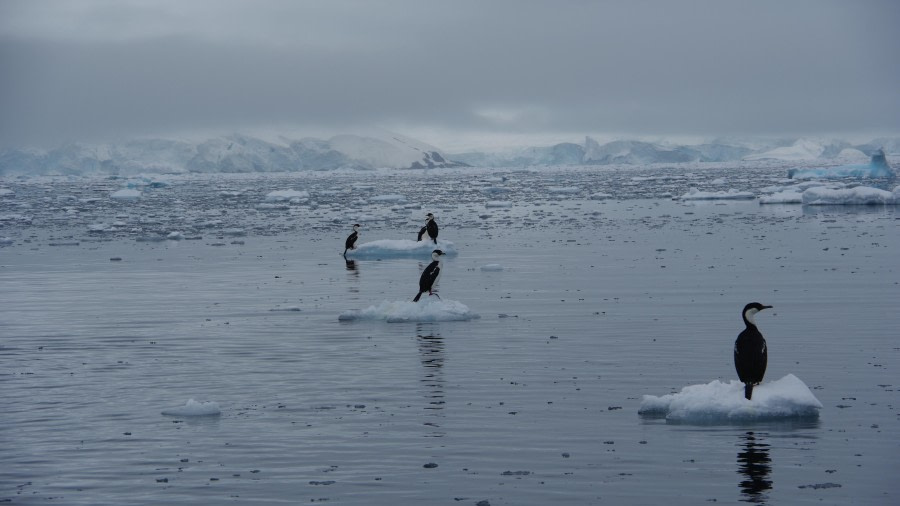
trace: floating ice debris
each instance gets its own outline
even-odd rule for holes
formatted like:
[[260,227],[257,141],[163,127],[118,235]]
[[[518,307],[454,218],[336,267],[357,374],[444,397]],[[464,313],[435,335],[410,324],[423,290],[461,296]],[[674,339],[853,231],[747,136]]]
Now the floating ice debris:
[[278,312],[297,312],[301,311],[301,308],[297,306],[286,306],[284,307],[279,307],[270,309],[269,311]]
[[142,197],[142,192],[138,190],[132,189],[121,189],[111,194],[110,197],[114,199],[121,200],[136,200]]
[[390,203],[399,202],[404,202],[408,199],[403,195],[395,194],[389,194],[385,195],[372,196],[369,200],[373,202],[392,202]]
[[172,231],[165,237],[169,240],[183,240],[184,236],[182,232],[176,231]]
[[342,313],[338,319],[342,321],[358,321],[362,320],[385,321],[390,323],[405,322],[467,321],[481,317],[470,311],[468,307],[457,301],[439,299],[433,296],[427,296],[418,302],[404,301],[384,301],[376,306],[370,306],[362,310],[353,310]]
[[199,402],[191,398],[184,405],[162,411],[161,414],[169,416],[205,416],[220,415],[221,411],[217,402],[210,401],[204,402]]
[[592,200],[602,200],[614,197],[611,194],[602,192],[596,192],[591,194],[589,198]]
[[10,238],[6,237],[0,237],[0,246],[6,246],[14,244],[14,240]]
[[265,198],[266,202],[299,202],[308,199],[311,195],[306,191],[298,191],[290,189],[292,190],[283,190],[273,191],[267,194]]
[[488,265],[481,266],[480,269],[482,271],[503,271],[504,269],[503,265],[497,264],[486,264]]
[[509,201],[499,201],[495,200],[493,201],[489,201],[485,203],[485,208],[511,208],[513,205],[513,203]]
[[445,255],[457,255],[453,242],[440,240],[436,244],[431,240],[416,241],[404,239],[396,240],[384,239],[359,244],[356,249],[347,252],[347,256],[360,259],[392,258],[405,257],[419,257],[430,258],[432,252],[436,249],[441,249]]
[[761,384],[754,389],[752,401],[744,399],[744,384],[735,380],[726,383],[716,380],[709,383],[684,387],[679,393],[660,396],[644,395],[639,412],[641,416],[664,417],[669,421],[689,423],[723,423],[802,418],[817,418],[823,405],[800,379],[791,373],[778,380]]
[[5,188],[0,188],[0,197],[14,195],[14,193],[12,190]]
[[580,193],[581,189],[576,187],[548,187],[546,191],[550,194],[573,194]]
[[802,193],[794,190],[786,190],[767,196],[763,196],[759,198],[759,204],[798,204],[802,203]]
[[807,205],[895,205],[900,204],[900,185],[891,192],[875,188],[859,186],[859,187],[839,189],[831,189],[820,187],[810,188],[802,193],[802,204]]
[[728,191],[708,192],[699,191],[697,188],[691,187],[687,194],[682,195],[681,200],[726,200],[747,199],[751,199],[755,198],[755,194],[751,192],[741,191],[730,189]]

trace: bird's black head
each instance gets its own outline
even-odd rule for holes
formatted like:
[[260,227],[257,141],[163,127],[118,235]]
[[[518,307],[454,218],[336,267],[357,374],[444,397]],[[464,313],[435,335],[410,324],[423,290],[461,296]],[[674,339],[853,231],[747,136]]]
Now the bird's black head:
[[426,218],[431,219],[435,218],[434,217],[432,213],[427,213],[426,216]]
[[353,227],[354,228],[360,228],[361,226],[361,225],[357,223],[358,224],[354,224]]
[[438,249],[432,251],[432,258],[436,260],[439,257],[445,254],[444,253],[442,250]]
[[754,324],[754,320],[753,318],[756,313],[765,309],[774,307],[769,305],[764,305],[758,302],[752,302],[747,304],[744,308],[742,312],[743,319],[750,324]]

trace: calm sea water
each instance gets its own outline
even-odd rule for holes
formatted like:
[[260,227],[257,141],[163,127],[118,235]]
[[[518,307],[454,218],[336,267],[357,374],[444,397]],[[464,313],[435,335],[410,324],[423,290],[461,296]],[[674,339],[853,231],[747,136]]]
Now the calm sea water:
[[[740,190],[773,183],[779,173],[750,178],[731,170],[662,178],[658,174],[512,173],[506,181],[459,172],[438,180],[431,176],[310,176],[306,179],[211,178],[174,182],[131,204],[93,199],[122,181],[6,181],[17,193],[3,200],[0,234],[14,241],[0,250],[0,467],[0,500],[16,504],[424,504],[538,505],[553,504],[897,504],[900,425],[898,417],[900,214],[892,207],[759,206],[756,202],[674,202],[665,195],[728,176]],[[638,417],[641,395],[674,393],[685,386],[735,378],[731,355],[744,303],[756,300],[776,307],[756,318],[769,343],[769,381],[795,373],[825,405],[818,421],[691,425]],[[446,260],[440,293],[482,315],[473,321],[428,323],[339,322],[340,313],[390,300],[411,300],[424,259],[345,260],[339,255],[349,227],[343,208],[364,219],[362,240],[412,238],[429,210],[460,254]],[[441,196],[436,206],[353,203],[357,192],[415,194],[424,188]],[[312,200],[272,209],[256,207],[267,190],[314,188]],[[220,417],[173,417],[160,414],[191,399],[220,403]],[[619,200],[588,200],[590,191],[633,192]],[[180,230],[189,240],[161,241],[155,237]],[[510,209],[484,207],[492,199],[515,201]],[[103,222],[113,229],[90,232],[87,226]],[[503,271],[481,271],[486,264],[501,264]]]

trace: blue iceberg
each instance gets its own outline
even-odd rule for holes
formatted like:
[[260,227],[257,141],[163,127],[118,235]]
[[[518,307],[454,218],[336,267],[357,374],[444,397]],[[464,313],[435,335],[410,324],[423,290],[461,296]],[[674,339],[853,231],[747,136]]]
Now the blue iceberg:
[[797,179],[853,177],[862,178],[895,178],[894,172],[888,163],[883,149],[879,149],[872,155],[870,163],[866,165],[847,165],[825,168],[800,169],[796,168],[788,170],[788,177]]

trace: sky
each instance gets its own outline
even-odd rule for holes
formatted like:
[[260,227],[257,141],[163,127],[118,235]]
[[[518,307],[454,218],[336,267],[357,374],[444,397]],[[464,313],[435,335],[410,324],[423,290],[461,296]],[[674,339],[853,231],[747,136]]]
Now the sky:
[[69,142],[106,142],[139,136],[184,137],[229,133],[322,137],[372,128],[394,131],[450,151],[583,141],[585,134],[600,138],[706,139],[733,136],[810,136],[866,139],[900,132],[900,2],[892,0],[684,0],[536,1],[328,0],[312,1],[252,0],[1,0],[0,5],[0,147],[53,146]]

